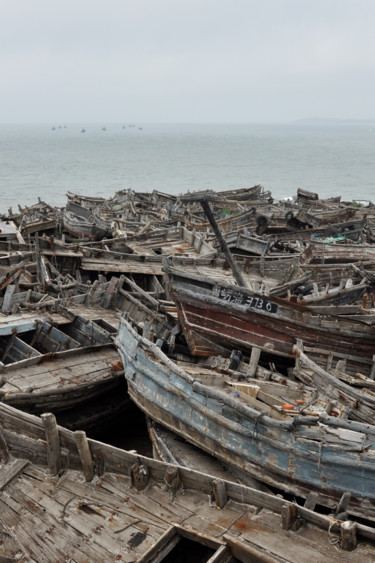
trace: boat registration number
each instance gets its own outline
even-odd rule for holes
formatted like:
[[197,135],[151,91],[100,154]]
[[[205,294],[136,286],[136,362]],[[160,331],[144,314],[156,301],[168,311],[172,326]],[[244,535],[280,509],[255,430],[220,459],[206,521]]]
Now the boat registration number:
[[244,294],[240,291],[235,290],[230,288],[223,288],[215,286],[212,291],[213,296],[228,302],[246,306],[253,309],[262,310],[266,311],[270,313],[276,313],[278,308],[277,304],[273,303],[265,298],[256,296],[251,296]]

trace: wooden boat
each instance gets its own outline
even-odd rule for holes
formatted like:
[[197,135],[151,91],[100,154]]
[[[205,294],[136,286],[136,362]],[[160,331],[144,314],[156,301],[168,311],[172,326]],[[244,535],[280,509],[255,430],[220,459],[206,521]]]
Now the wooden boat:
[[[368,282],[364,279],[354,284],[352,278],[342,278],[338,285],[331,287],[329,283],[324,284],[320,289],[318,283],[308,283],[303,286],[299,286],[294,289],[294,293],[287,298],[292,301],[312,307],[316,310],[315,306],[322,306],[329,307],[323,311],[330,314],[330,307],[337,307],[344,305],[348,305],[367,300],[364,296],[369,287]],[[334,313],[339,314],[340,310],[338,307]],[[323,312],[320,308],[319,312]]]
[[306,189],[298,188],[296,197],[299,204],[310,206],[315,205],[319,206],[330,205],[330,206],[340,204],[341,196],[335,196],[328,198],[324,199],[320,199],[318,193],[307,190]]
[[366,222],[366,218],[362,218],[338,223],[326,224],[316,227],[310,227],[296,218],[298,217],[291,217],[287,222],[287,229],[280,232],[273,230],[273,238],[278,238],[282,240],[298,240],[307,242],[311,240],[318,241],[328,239],[327,242],[336,238],[343,243],[347,240],[356,241],[362,241]]
[[[294,375],[306,384],[315,387],[324,395],[334,401],[338,401],[347,408],[347,415],[349,418],[370,424],[373,424],[375,419],[375,383],[374,379],[375,373],[375,365],[373,361],[366,361],[362,358],[361,365],[361,373],[356,372],[351,374],[346,371],[346,360],[340,359],[335,367],[325,368],[317,363],[304,351],[302,341],[293,347],[296,358],[296,364],[293,370]],[[353,357],[349,356],[347,359],[353,361]],[[360,364],[360,359],[357,359],[356,365]],[[320,363],[322,363],[322,356],[320,355]]]
[[238,254],[247,254],[263,256],[266,252],[270,243],[270,241],[265,238],[260,237],[240,232],[233,232],[235,233],[230,233],[225,236],[225,240],[229,248],[233,253]]
[[310,263],[328,263],[332,264],[339,263],[352,263],[354,262],[374,260],[375,254],[375,245],[363,244],[350,244],[352,243],[337,244],[315,240],[310,242],[309,247],[301,254],[301,263],[309,264]]
[[101,224],[97,217],[94,217],[90,210],[69,200],[63,212],[63,216],[62,220],[64,229],[68,232],[79,238],[98,239],[102,238],[109,233],[106,225]]
[[[0,400],[27,412],[39,414],[48,411],[54,412],[58,417],[69,421],[69,427],[91,429],[109,421],[111,417],[127,408],[126,387],[124,383],[122,366],[110,332],[98,323],[78,315],[71,320],[61,315],[54,315],[54,323],[49,315],[45,317],[30,314],[8,316],[0,324]],[[113,403],[113,397],[117,398],[117,405]],[[100,397],[100,404],[95,403]]]
[[66,310],[61,311],[65,313],[55,317],[55,321],[47,316],[38,317],[38,315],[6,317],[0,323],[0,354],[1,362],[6,365],[32,358],[39,358],[47,354],[52,355],[58,352],[68,350],[103,344],[108,344],[112,342],[111,334],[95,322]]
[[132,237],[128,237],[124,246],[124,251],[128,253],[162,255],[177,255],[210,257],[214,258],[217,254],[215,249],[211,244],[207,243],[202,234],[193,232],[183,226],[171,228],[155,230],[141,235],[136,235]]
[[164,462],[185,467],[211,475],[218,479],[222,479],[241,483],[256,489],[265,491],[274,494],[265,485],[254,479],[250,476],[240,472],[222,463],[216,458],[186,441],[183,437],[178,435],[162,426],[147,418],[147,424],[148,432],[152,445],[154,458]]
[[[285,218],[288,225],[298,228],[316,228],[324,225],[337,224],[342,224],[354,218],[357,212],[357,209],[353,207],[335,207],[328,210],[315,210],[308,212],[303,207],[294,212],[290,210],[286,213]],[[359,220],[363,220],[362,216]]]
[[164,267],[169,277],[170,294],[176,304],[180,323],[192,355],[211,355],[230,348],[250,349],[253,345],[272,355],[293,358],[293,346],[298,338],[302,338],[307,346],[315,346],[327,350],[334,349],[338,352],[346,353],[350,348],[355,348],[358,354],[371,359],[375,346],[375,327],[368,323],[351,318],[327,314],[323,315],[315,314],[313,308],[289,302],[285,299],[263,294],[202,276],[187,275],[182,271],[175,268]]
[[312,416],[274,415],[274,410],[227,384],[225,378],[212,372],[190,375],[187,371],[180,368],[153,343],[137,334],[126,320],[122,318],[116,342],[124,364],[129,393],[134,402],[152,419],[175,432],[194,444],[232,466],[248,473],[264,483],[305,498],[313,491],[317,493],[320,505],[333,506],[344,493],[352,493],[348,512],[368,517],[374,514],[375,492],[375,452],[372,438],[375,434],[375,426],[342,420],[328,415]]
[[74,349],[34,358],[19,361],[7,366],[0,371],[1,379],[0,397],[1,401],[12,405],[24,411],[38,414],[49,411],[56,413],[64,410],[78,408],[94,398],[110,391],[115,391],[121,394],[121,388],[125,396],[125,390],[121,384],[122,376],[122,368],[117,351],[112,345],[94,347],[87,347],[83,349]]
[[211,260],[218,256],[215,248],[204,241],[202,235],[191,232],[184,228],[180,227],[166,230],[162,233],[155,232],[145,239],[123,244],[121,249],[116,245],[114,250],[100,248],[93,246],[80,246],[83,255],[80,264],[82,271],[104,271],[108,272],[162,274],[162,266],[163,258],[167,256],[173,256],[196,260],[200,259]]
[[375,558],[375,530],[372,525],[345,519],[340,513],[334,517],[316,512],[314,495],[306,506],[235,483],[183,467],[164,463],[87,438],[83,431],[72,432],[56,424],[53,415],[45,413],[41,418],[23,413],[7,405],[0,404],[1,467],[0,521],[2,532],[0,555],[3,561],[25,561],[45,563],[70,559],[79,562],[120,560],[126,562],[150,563],[157,561],[221,561],[270,561],[292,563],[298,558],[319,563],[335,562],[339,558],[348,562],[362,561],[368,563]]
[[0,220],[0,241],[7,243],[12,242],[21,243],[19,244],[24,244],[25,242],[22,235],[14,222],[15,221],[7,220],[6,221]]

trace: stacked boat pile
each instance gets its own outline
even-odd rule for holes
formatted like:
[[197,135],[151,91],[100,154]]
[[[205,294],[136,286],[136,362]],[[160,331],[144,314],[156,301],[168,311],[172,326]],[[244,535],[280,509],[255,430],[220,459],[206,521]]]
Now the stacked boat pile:
[[[332,514],[335,521],[351,524],[357,517],[366,519],[369,530],[375,520],[375,290],[375,245],[372,237],[375,206],[368,202],[341,202],[340,198],[320,200],[318,194],[299,189],[294,200],[277,202],[260,186],[238,190],[197,192],[174,196],[155,191],[149,194],[123,190],[110,199],[85,197],[69,193],[66,208],[56,209],[43,202],[4,217],[0,225],[0,400],[37,415],[45,410],[70,412],[103,391],[112,393],[107,413],[114,412],[113,402],[120,377],[127,382],[129,396],[149,418],[149,431],[157,457],[163,461],[196,469],[198,451],[184,455],[173,450],[175,443],[181,451],[184,441],[214,457],[233,478],[272,494],[294,499],[298,506]],[[181,439],[166,438],[166,430],[176,433]]]

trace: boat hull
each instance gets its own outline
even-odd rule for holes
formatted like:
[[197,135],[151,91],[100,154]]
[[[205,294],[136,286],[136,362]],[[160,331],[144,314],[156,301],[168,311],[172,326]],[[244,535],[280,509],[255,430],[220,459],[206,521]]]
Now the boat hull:
[[332,350],[345,354],[350,349],[355,349],[359,355],[371,359],[375,350],[375,333],[374,328],[359,321],[331,315],[314,314],[313,309],[306,306],[289,303],[278,298],[256,294],[248,289],[185,275],[171,269],[165,269],[169,274],[170,293],[176,304],[180,323],[192,354],[202,356],[209,356],[216,353],[222,353],[223,348],[230,350],[235,347],[248,351],[255,346],[272,355],[294,358],[293,346],[299,338],[305,345],[326,350]]
[[134,401],[148,416],[219,459],[267,484],[304,498],[313,490],[319,493],[319,503],[334,507],[345,491],[352,492],[351,512],[362,515],[375,508],[375,456],[363,449],[361,445],[345,441],[338,445],[336,438],[330,439],[329,433],[316,426],[316,420],[308,420],[298,423],[271,419],[262,413],[248,407],[242,408],[240,402],[223,392],[215,391],[193,379],[170,360],[153,344],[137,335],[123,318],[117,338],[117,344],[124,364],[129,394]]

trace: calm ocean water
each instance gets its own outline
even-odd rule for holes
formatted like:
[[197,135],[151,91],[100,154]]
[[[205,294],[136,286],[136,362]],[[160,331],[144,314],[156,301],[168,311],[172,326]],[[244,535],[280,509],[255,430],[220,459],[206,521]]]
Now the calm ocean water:
[[321,197],[341,195],[344,200],[361,199],[375,201],[375,124],[317,124],[295,123],[287,125],[166,125],[146,124],[131,126],[127,124],[70,124],[38,125],[0,125],[0,213],[5,213],[10,206],[16,211],[18,204],[29,205],[37,202],[38,197],[53,205],[65,206],[67,190],[84,195],[107,197],[124,188],[150,192],[155,189],[176,194],[199,189],[232,189],[261,184],[277,199],[294,195],[299,187],[318,192]]

